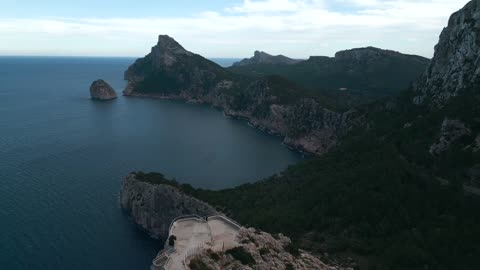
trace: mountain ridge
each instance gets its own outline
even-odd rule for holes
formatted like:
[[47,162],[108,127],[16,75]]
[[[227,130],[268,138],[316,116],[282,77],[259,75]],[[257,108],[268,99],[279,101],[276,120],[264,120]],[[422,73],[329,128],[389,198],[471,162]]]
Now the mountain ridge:
[[234,65],[231,66],[243,66],[259,64],[268,64],[285,65],[289,65],[298,63],[304,60],[299,60],[290,58],[283,55],[271,55],[265,52],[256,50],[254,53],[254,56],[250,58],[246,58],[238,62],[232,64]]

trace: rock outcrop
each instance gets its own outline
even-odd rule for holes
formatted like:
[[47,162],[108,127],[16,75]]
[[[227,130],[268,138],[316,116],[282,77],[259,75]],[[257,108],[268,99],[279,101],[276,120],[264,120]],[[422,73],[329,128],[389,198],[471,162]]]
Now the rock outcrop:
[[205,266],[201,269],[220,270],[224,269],[239,270],[268,269],[289,270],[287,269],[308,270],[314,269],[319,270],[335,270],[340,268],[329,266],[307,252],[302,250],[298,250],[294,248],[290,239],[280,234],[274,237],[270,234],[256,230],[252,228],[247,229],[241,228],[238,238],[240,245],[236,248],[237,254],[242,253],[244,258],[249,257],[253,259],[248,264],[237,259],[229,251],[216,253],[206,250],[197,255],[190,263],[191,266]]
[[304,60],[291,59],[283,55],[278,55],[274,56],[262,51],[255,51],[254,56],[250,58],[246,58],[240,61],[233,64],[233,66],[243,66],[252,65],[265,64],[272,65],[270,64],[277,65],[290,65],[298,63]]
[[442,122],[440,135],[437,141],[433,144],[431,146],[429,151],[431,155],[437,156],[446,151],[447,151],[450,146],[451,145],[463,137],[471,134],[471,130],[466,127],[465,123],[458,120],[444,119],[444,121]]
[[194,215],[204,216],[216,214],[217,212],[214,208],[207,204],[183,193],[180,189],[171,184],[153,183],[143,180],[137,174],[133,173],[124,178],[120,194],[120,200],[121,206],[132,218],[135,223],[141,228],[149,233],[153,238],[164,239],[168,236],[168,232],[169,226],[174,219],[180,216],[196,214]]
[[92,99],[97,100],[109,100],[117,98],[116,92],[115,91],[108,83],[103,80],[100,79],[93,82],[90,87],[90,94]]
[[421,79],[416,84],[414,89],[419,93],[414,99],[414,104],[420,104],[426,102],[433,108],[444,106],[451,97],[456,96],[461,92],[468,89],[472,89],[476,90],[480,89],[480,0],[472,0],[465,7],[452,15],[449,20],[448,25],[441,33],[439,42],[435,48],[435,53],[430,65]]
[[362,123],[362,117],[357,115],[354,110],[342,113],[327,109],[314,99],[306,96],[304,89],[278,76],[269,76],[264,78],[253,80],[235,74],[196,54],[189,52],[169,36],[160,36],[158,43],[146,57],[137,60],[125,73],[125,79],[129,81],[123,95],[171,99],[181,99],[199,103],[206,103],[223,109],[226,115],[247,119],[253,126],[270,133],[284,136],[286,144],[299,150],[315,154],[323,154],[336,144],[337,140],[357,125]]

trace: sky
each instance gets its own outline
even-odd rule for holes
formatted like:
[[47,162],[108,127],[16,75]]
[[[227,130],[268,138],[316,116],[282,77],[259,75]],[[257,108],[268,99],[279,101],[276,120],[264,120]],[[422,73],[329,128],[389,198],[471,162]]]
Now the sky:
[[296,58],[307,58],[313,55],[333,56],[337,51],[359,47],[372,46],[430,57],[442,29],[447,25],[449,16],[466,4],[468,0],[217,0],[213,1],[187,0],[74,0],[0,0],[0,55],[51,56],[127,56],[139,57],[147,54],[155,43],[159,34],[166,34],[174,38],[187,49],[206,57],[235,58],[250,57],[256,49],[273,54],[281,54]]

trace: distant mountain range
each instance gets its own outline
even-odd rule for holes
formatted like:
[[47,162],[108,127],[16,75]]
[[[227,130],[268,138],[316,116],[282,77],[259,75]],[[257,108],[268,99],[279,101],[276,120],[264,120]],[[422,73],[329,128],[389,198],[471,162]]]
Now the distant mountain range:
[[289,65],[298,63],[302,61],[303,60],[292,59],[282,55],[278,55],[274,56],[262,51],[255,51],[253,57],[244,59],[240,61],[233,64],[232,66],[236,66],[257,65],[261,64],[282,65]]
[[398,52],[370,47],[341,51],[336,53],[335,57],[312,56],[307,60],[280,64],[265,60],[261,61],[245,60],[232,66],[229,70],[236,73],[259,77],[269,75],[280,75],[307,88],[315,90],[347,90],[351,92],[372,96],[387,96],[408,88],[410,83],[423,73],[430,61],[429,59],[419,56],[402,54]]

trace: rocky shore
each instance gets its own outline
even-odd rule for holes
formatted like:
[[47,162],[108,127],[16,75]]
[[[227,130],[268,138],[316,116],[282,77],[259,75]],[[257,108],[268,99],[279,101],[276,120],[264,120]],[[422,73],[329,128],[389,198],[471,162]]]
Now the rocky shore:
[[[172,221],[180,216],[192,215],[207,216],[219,214],[211,205],[185,194],[175,182],[165,179],[159,174],[130,173],[123,181],[120,194],[120,202],[122,209],[126,211],[136,224],[154,238],[164,240],[168,237],[168,230]],[[190,266],[204,265],[209,268],[201,269],[241,269],[245,270],[252,269],[317,269],[322,270],[351,269],[328,266],[319,259],[304,250],[300,250],[294,246],[289,238],[279,234],[275,236],[252,228],[241,228],[237,239],[239,243],[234,252],[227,250],[215,253],[207,249],[200,252],[190,261]],[[251,259],[247,264],[244,260],[246,256]]]
[[125,78],[128,82],[127,87],[123,92],[124,96],[184,100],[188,102],[209,104],[224,111],[225,115],[245,119],[253,126],[269,133],[285,137],[284,143],[292,148],[317,155],[321,155],[327,152],[336,145],[339,139],[347,134],[351,129],[364,124],[364,116],[353,109],[346,112],[338,112],[328,109],[313,98],[302,96],[302,88],[278,76],[271,76],[251,81],[230,72],[201,56],[188,51],[169,36],[159,36],[158,44],[152,48],[151,53],[135,62],[125,73]]
[[194,215],[204,216],[216,214],[217,212],[213,207],[199,200],[185,194],[171,184],[158,184],[142,180],[138,174],[132,173],[125,178],[122,184],[120,195],[120,203],[122,208],[140,228],[146,231],[151,237],[164,240],[168,235],[169,226],[174,219],[180,216],[196,214]]

